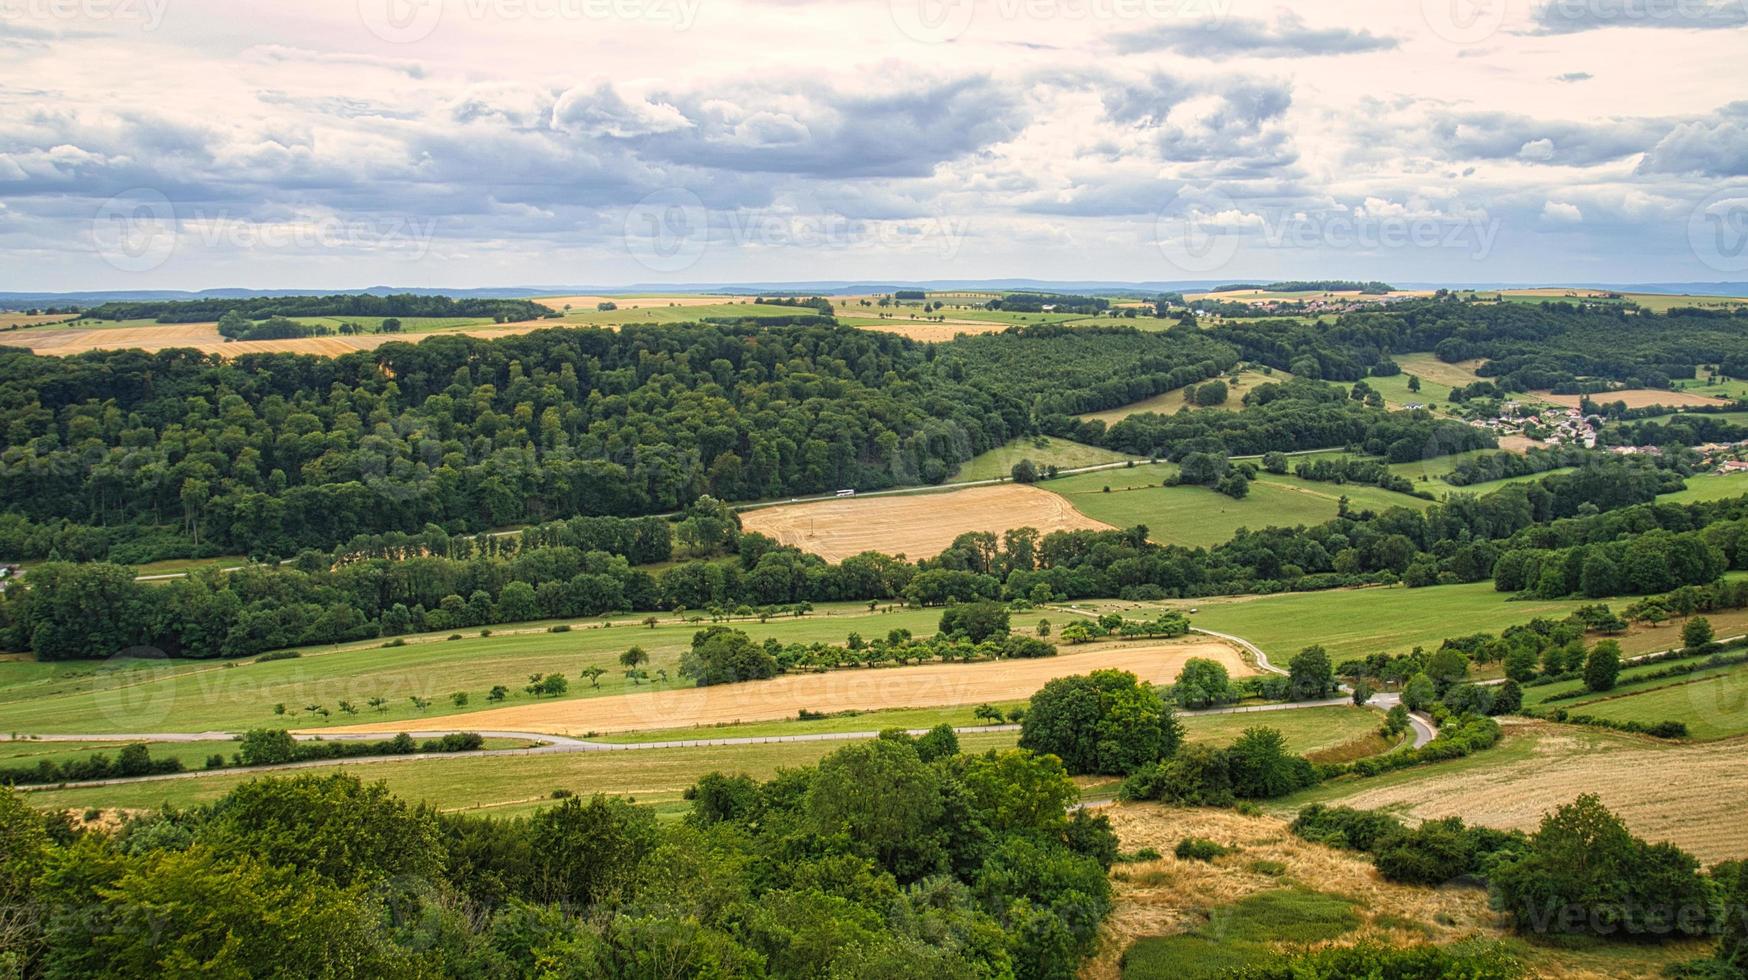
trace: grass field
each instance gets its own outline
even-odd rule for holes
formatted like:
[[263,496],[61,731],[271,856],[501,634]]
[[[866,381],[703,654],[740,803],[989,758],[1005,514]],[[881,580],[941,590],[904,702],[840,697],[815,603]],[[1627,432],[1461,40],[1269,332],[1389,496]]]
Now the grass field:
[[1017,527],[1030,527],[1046,534],[1054,530],[1099,529],[1105,526],[1069,506],[1062,498],[1039,487],[1008,484],[971,487],[944,492],[898,494],[833,499],[760,508],[741,512],[744,528],[835,561],[867,551],[904,555],[913,559],[932,558],[948,547],[962,533],[984,531],[1000,534]]
[[[430,724],[494,731],[533,731],[586,737],[598,733],[676,728],[684,725],[776,721],[797,717],[801,710],[834,713],[846,710],[960,705],[1028,698],[1052,679],[1104,669],[1124,669],[1155,683],[1174,683],[1186,660],[1197,657],[1218,661],[1235,677],[1253,672],[1232,645],[1199,637],[1162,641],[1112,642],[1073,647],[1056,657],[984,663],[932,663],[914,666],[791,674],[760,681],[702,687],[682,686],[600,698],[554,700],[432,716]],[[336,730],[393,733],[403,725],[364,718]]]
[[705,318],[763,316],[816,316],[818,312],[811,309],[767,304],[759,304],[749,301],[736,302],[721,300],[706,304],[668,305],[671,300],[653,299],[639,303],[614,301],[620,308],[603,312],[592,306],[578,306],[565,313],[562,321],[550,324],[554,326],[565,325],[621,326],[626,324],[691,322]]
[[[1526,689],[1526,703],[1533,706],[1560,707],[1572,713],[1618,721],[1635,721],[1647,724],[1676,720],[1685,723],[1693,740],[1712,741],[1748,734],[1748,667],[1736,665],[1695,672],[1689,675],[1619,687],[1611,692],[1547,703],[1548,696],[1580,689],[1579,681]],[[1665,663],[1625,669],[1620,676],[1623,682],[1667,667]]]
[[[1280,665],[1308,644],[1322,644],[1336,660],[1383,651],[1406,652],[1416,645],[1436,647],[1444,638],[1481,631],[1493,632],[1541,616],[1564,617],[1583,602],[1571,600],[1513,601],[1486,582],[1412,589],[1403,587],[1358,589],[1248,597],[1175,600],[1165,603],[1082,603],[1075,607],[1085,609],[1166,607],[1182,610],[1197,609],[1191,618],[1194,626],[1240,636],[1257,644]],[[1658,632],[1658,642],[1679,641],[1673,630],[1666,628]]]
[[[711,771],[744,772],[766,779],[781,767],[805,766],[846,743],[831,741],[702,748],[501,757],[342,763],[316,771],[348,770],[367,780],[386,780],[396,793],[447,809],[485,809],[495,813],[519,813],[549,802],[550,791],[561,787],[584,795],[599,793],[630,796],[670,813],[684,808],[679,795],[699,777]],[[1184,717],[1187,739],[1224,746],[1252,725],[1265,724],[1283,732],[1292,751],[1313,752],[1350,743],[1377,727],[1378,715],[1363,709],[1315,708],[1250,715],[1213,715]],[[33,791],[30,801],[39,806],[144,809],[169,803],[180,806],[209,801],[257,774],[235,771],[192,779],[132,783],[81,789]],[[852,731],[874,731],[889,727],[928,727],[939,722],[976,724],[967,708],[946,712],[869,712]],[[119,744],[0,743],[0,765],[17,765],[5,754],[10,749],[33,764],[39,754],[119,750]],[[153,756],[178,754],[191,769],[200,767],[208,754],[234,752],[234,741],[153,746]],[[1017,732],[961,735],[962,749],[974,751],[1013,746]],[[847,730],[796,721],[772,732],[778,734]],[[713,728],[708,735],[721,738],[748,732]],[[492,740],[491,747],[514,744],[506,740]]]
[[[678,660],[701,625],[668,619],[655,629],[642,628],[632,619],[582,621],[571,632],[549,633],[541,623],[496,627],[493,636],[446,641],[444,633],[407,638],[407,646],[384,648],[379,641],[305,649],[301,658],[262,663],[179,660],[38,663],[0,660],[0,729],[36,734],[236,730],[262,726],[297,727],[371,720],[408,728],[429,719],[409,701],[415,695],[433,700],[437,713],[453,712],[450,693],[468,692],[470,711],[490,708],[486,695],[494,684],[509,687],[508,705],[534,701],[521,690],[533,673],[564,673],[570,680],[569,698],[588,698],[679,687]],[[925,636],[934,633],[941,612],[927,609],[870,613],[861,603],[823,606],[807,618],[733,623],[759,640],[772,636],[783,642],[842,642],[851,630],[870,635],[901,627]],[[625,679],[616,657],[635,643],[651,654],[648,671],[668,670],[670,683],[634,685]],[[608,669],[594,689],[578,673],[592,664]],[[388,699],[385,711],[372,711],[366,704],[374,696]],[[339,708],[341,699],[354,703],[361,715],[348,717]],[[327,720],[304,709],[314,703],[330,710]],[[275,714],[275,704],[287,705],[287,715]],[[676,718],[656,728],[682,723]]]
[[1475,360],[1452,363],[1445,362],[1430,353],[1393,354],[1392,359],[1401,366],[1405,374],[1414,374],[1424,382],[1433,382],[1447,389],[1464,387],[1476,381],[1482,380],[1475,370],[1483,361]]
[[[1099,412],[1089,413],[1078,416],[1082,421],[1100,420],[1110,426],[1132,415],[1141,413],[1174,414],[1185,407],[1198,408],[1189,398],[1192,386],[1172,390],[1135,403]],[[1240,372],[1236,384],[1229,378],[1223,378],[1229,387],[1229,397],[1223,407],[1235,409],[1239,406],[1244,395],[1256,386],[1266,383],[1290,380],[1291,375],[1279,370],[1267,375],[1259,370],[1245,370]]]
[[[687,809],[682,793],[708,772],[743,773],[766,780],[780,769],[811,765],[845,743],[821,741],[712,748],[671,749],[527,756],[464,757],[406,761],[356,762],[304,769],[302,773],[349,771],[368,781],[383,781],[396,796],[431,804],[445,810],[468,810],[504,815],[522,814],[553,803],[552,792],[561,788],[585,796],[597,793],[629,797],[670,815]],[[210,802],[259,775],[236,772],[185,779],[139,782],[92,788],[36,791],[27,800],[41,808],[120,808],[135,810]],[[1016,732],[962,737],[962,749],[976,751],[1015,745]]]
[[1420,378],[1420,391],[1409,390],[1409,378],[1412,373],[1405,370],[1402,374],[1380,377],[1368,377],[1364,380],[1367,385],[1380,393],[1389,407],[1400,408],[1414,403],[1430,409],[1437,414],[1448,414],[1451,408],[1448,397],[1452,387],[1426,378]]
[[959,483],[1010,478],[1013,466],[1023,459],[1030,459],[1041,468],[1047,465],[1054,465],[1063,470],[1119,462],[1132,458],[1117,452],[1049,436],[1028,436],[1015,439],[1000,447],[981,454],[964,463],[950,482]]
[[[1280,730],[1295,752],[1310,753],[1338,748],[1357,742],[1378,728],[1381,718],[1370,709],[1317,707],[1256,713],[1216,714],[1186,714],[1179,716],[1190,741],[1226,746],[1249,727],[1264,726]],[[603,736],[598,741],[622,743],[741,737],[769,737],[807,734],[880,731],[889,728],[922,729],[945,723],[959,728],[989,724],[975,717],[973,704],[939,708],[909,708],[862,712],[808,721],[793,720],[646,731]],[[989,702],[1003,710],[1025,706],[1025,699]]]
[[1203,486],[1163,487],[1162,480],[1178,471],[1174,464],[1158,463],[1070,476],[1039,485],[1066,498],[1076,510],[1091,519],[1115,527],[1148,526],[1151,541],[1205,547],[1228,541],[1239,528],[1288,527],[1321,523],[1337,516],[1340,497],[1347,496],[1354,510],[1383,510],[1397,506],[1423,510],[1426,500],[1362,485],[1321,483],[1264,473],[1251,484],[1249,495],[1238,501]]
[[1674,493],[1662,495],[1658,498],[1658,502],[1682,504],[1736,498],[1748,493],[1748,475],[1739,473],[1729,474],[1707,473],[1685,477],[1686,489]]
[[1460,760],[1396,772],[1370,779],[1333,782],[1283,800],[1274,809],[1286,814],[1309,802],[1334,802],[1367,809],[1385,808],[1414,819],[1454,816],[1498,828],[1534,829],[1543,814],[1585,792],[1594,792],[1639,835],[1653,841],[1669,840],[1708,863],[1748,855],[1748,823],[1740,819],[1741,800],[1748,797],[1748,767],[1742,766],[1743,739],[1696,743],[1674,743],[1598,730],[1536,722],[1506,722],[1507,736],[1500,746]]

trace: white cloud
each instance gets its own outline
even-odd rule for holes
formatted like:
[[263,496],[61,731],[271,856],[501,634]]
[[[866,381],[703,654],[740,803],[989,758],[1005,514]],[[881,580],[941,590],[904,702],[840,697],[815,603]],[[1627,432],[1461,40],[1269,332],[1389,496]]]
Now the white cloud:
[[1583,214],[1577,206],[1564,202],[1548,201],[1544,206],[1542,212],[1543,219],[1551,222],[1565,224],[1575,224],[1583,221]]

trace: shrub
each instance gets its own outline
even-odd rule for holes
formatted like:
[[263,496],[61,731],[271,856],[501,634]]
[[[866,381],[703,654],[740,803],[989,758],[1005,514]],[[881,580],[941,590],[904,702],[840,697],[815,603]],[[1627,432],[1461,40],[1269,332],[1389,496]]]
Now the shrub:
[[1179,841],[1174,850],[1174,856],[1181,860],[1211,861],[1215,858],[1232,852],[1235,848],[1230,848],[1208,839],[1193,837],[1188,837]]
[[1319,780],[1311,763],[1287,750],[1284,736],[1275,729],[1257,727],[1246,730],[1227,752],[1232,788],[1235,797],[1249,799],[1267,799],[1283,796],[1314,784]]

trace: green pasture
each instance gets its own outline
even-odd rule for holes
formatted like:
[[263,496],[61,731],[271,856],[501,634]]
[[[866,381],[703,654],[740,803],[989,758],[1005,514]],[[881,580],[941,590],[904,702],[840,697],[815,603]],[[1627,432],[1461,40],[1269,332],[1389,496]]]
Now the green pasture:
[[1119,528],[1146,524],[1153,542],[1205,547],[1227,542],[1240,528],[1290,527],[1323,523],[1337,516],[1340,497],[1347,496],[1352,510],[1386,510],[1392,507],[1426,508],[1428,501],[1366,485],[1321,483],[1263,472],[1243,500],[1236,500],[1205,486],[1161,486],[1163,480],[1177,471],[1175,464],[1159,463],[1076,475],[1046,482],[1040,485],[1065,497],[1080,513]]
[[[237,731],[260,726],[314,728],[370,722],[404,722],[415,729],[426,716],[449,716],[501,706],[486,699],[493,685],[509,688],[508,706],[535,700],[522,690],[533,674],[563,673],[570,682],[566,698],[576,699],[690,685],[678,675],[679,658],[702,623],[680,623],[670,617],[652,630],[639,625],[637,616],[581,622],[568,632],[550,634],[540,623],[499,626],[486,638],[475,628],[454,641],[439,633],[408,637],[405,646],[386,647],[379,641],[303,649],[299,658],[272,661],[114,660],[48,663],[18,660],[0,662],[0,730],[34,734],[175,731]],[[861,604],[825,605],[807,617],[731,623],[761,641],[842,643],[852,630],[868,636],[903,627],[920,636],[934,633],[941,615],[939,609],[901,609],[871,613]],[[617,661],[619,654],[636,644],[650,653],[649,675],[665,669],[670,679],[631,683]],[[579,672],[593,664],[607,670],[594,688]],[[468,704],[457,708],[449,698],[458,691],[468,695]],[[432,701],[423,712],[414,705],[413,696]],[[367,705],[376,696],[387,700],[381,711]],[[343,712],[342,699],[354,704],[356,715]],[[327,709],[328,716],[309,710],[312,705]]]
[[1008,478],[1014,465],[1025,459],[1031,459],[1040,469],[1050,464],[1064,470],[1120,462],[1132,458],[1121,453],[1060,438],[1045,436],[1021,436],[997,448],[983,453],[964,463],[950,482],[959,483]]

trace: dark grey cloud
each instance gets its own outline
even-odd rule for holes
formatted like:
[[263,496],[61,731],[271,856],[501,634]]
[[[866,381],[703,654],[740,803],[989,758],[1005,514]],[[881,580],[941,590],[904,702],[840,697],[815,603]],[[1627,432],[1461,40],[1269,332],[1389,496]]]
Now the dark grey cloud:
[[1641,161],[1637,171],[1643,174],[1674,174],[1713,177],[1748,177],[1748,101],[1731,103],[1710,116],[1677,124],[1652,147]]
[[1299,57],[1350,54],[1393,49],[1399,45],[1397,39],[1374,34],[1364,29],[1309,27],[1297,14],[1283,13],[1271,22],[1248,19],[1228,19],[1187,26],[1166,24],[1118,36],[1113,43],[1123,54],[1167,51],[1186,56],[1214,59],[1243,56],[1266,57]]
[[981,75],[870,94],[853,94],[816,86],[803,87],[776,80],[756,86],[660,95],[659,101],[674,106],[687,125],[630,138],[640,155],[669,162],[733,171],[800,175],[814,178],[927,177],[942,163],[963,158],[1019,135],[1030,122],[1029,110],[1016,92]]
[[[1107,119],[1148,133],[1162,160],[1184,163],[1211,163],[1222,176],[1265,176],[1298,160],[1289,129],[1282,119],[1293,102],[1288,83],[1252,78],[1188,80],[1158,72],[1139,83],[1109,86],[1102,94]],[[1195,100],[1197,107],[1182,120],[1173,119],[1173,109]]]
[[1610,119],[1587,122],[1538,119],[1524,115],[1500,112],[1449,112],[1437,114],[1430,122],[1430,134],[1437,153],[1452,159],[1509,159],[1554,165],[1591,166],[1624,158],[1647,150],[1666,131],[1669,123],[1643,119]]
[[1534,6],[1535,34],[1565,34],[1616,27],[1707,30],[1712,29],[1739,29],[1748,26],[1748,5],[1739,0],[1563,0],[1547,0]]

